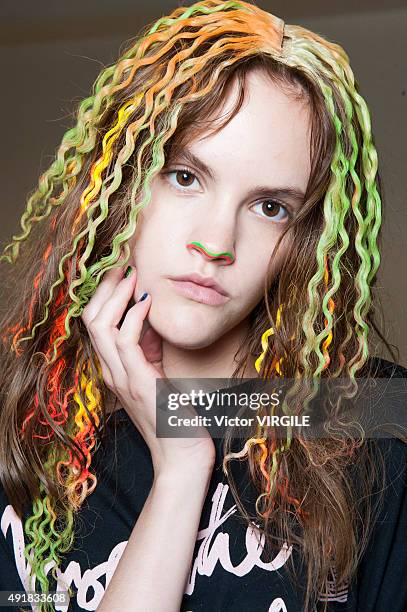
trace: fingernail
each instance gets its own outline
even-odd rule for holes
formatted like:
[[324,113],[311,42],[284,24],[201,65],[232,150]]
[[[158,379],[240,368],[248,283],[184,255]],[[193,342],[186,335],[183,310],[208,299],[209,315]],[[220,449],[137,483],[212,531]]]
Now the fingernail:
[[146,299],[149,294],[146,291],[145,294],[144,292],[138,301],[139,302],[144,301]]
[[126,277],[126,278],[130,276],[133,271],[133,270],[132,266],[128,266],[126,269],[124,276]]

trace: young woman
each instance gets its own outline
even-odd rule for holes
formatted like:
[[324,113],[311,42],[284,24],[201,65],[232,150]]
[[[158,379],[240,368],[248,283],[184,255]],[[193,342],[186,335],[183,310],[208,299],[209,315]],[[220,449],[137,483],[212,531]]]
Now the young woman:
[[[405,501],[406,443],[395,437],[370,439],[362,434],[308,439],[256,425],[246,441],[227,435],[224,441],[211,437],[204,427],[200,437],[159,437],[156,433],[156,379],[225,378],[242,390],[250,378],[323,379],[367,377],[407,377],[375,321],[375,280],[380,261],[378,242],[382,213],[381,193],[369,113],[342,48],[303,28],[291,25],[249,3],[206,0],[175,10],[146,29],[115,64],[101,72],[92,95],[79,105],[76,125],[64,135],[53,164],[41,177],[21,219],[22,230],[3,251],[4,268],[10,268],[8,315],[3,322],[2,397],[0,416],[1,513],[0,590],[37,592],[18,601],[24,609],[64,610],[59,592],[70,589],[70,610],[196,612],[337,610],[402,612],[407,604],[404,536],[407,506]],[[394,362],[372,357],[371,331],[377,331]]]

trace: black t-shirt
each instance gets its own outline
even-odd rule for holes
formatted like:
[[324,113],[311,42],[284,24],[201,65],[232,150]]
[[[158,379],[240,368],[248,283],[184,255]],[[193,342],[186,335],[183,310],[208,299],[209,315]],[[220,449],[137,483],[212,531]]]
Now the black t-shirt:
[[[217,458],[203,509],[189,576],[186,585],[180,612],[303,612],[303,592],[290,582],[286,568],[290,555],[296,560],[296,549],[285,545],[272,556],[264,560],[262,544],[255,526],[250,527],[240,518],[222,466],[221,440],[216,440]],[[77,593],[71,600],[69,611],[96,610],[123,552],[131,532],[149,493],[153,479],[151,456],[147,445],[125,411],[118,410],[106,425],[110,431],[94,455],[92,464],[99,481],[95,490],[85,501],[77,516],[75,543],[59,570],[61,578]],[[375,440],[386,447],[386,468],[387,474],[385,501],[354,581],[344,589],[336,589],[334,575],[328,592],[321,595],[317,610],[322,609],[324,601],[329,601],[329,612],[405,612],[407,608],[407,501],[406,497],[407,445],[396,438]],[[0,590],[28,590],[23,527],[0,486]],[[384,360],[376,360],[380,369],[376,375],[407,378],[407,369]],[[233,471],[242,495],[253,502],[257,496],[250,493],[248,476],[243,467]],[[232,461],[228,466],[243,466],[247,463]],[[55,606],[56,610],[67,609]]]

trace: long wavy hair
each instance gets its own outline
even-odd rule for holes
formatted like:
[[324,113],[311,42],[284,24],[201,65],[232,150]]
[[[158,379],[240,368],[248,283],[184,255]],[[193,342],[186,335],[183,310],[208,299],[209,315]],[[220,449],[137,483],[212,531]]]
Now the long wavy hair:
[[[177,149],[197,136],[220,130],[240,110],[245,94],[245,77],[250,70],[262,70],[288,94],[308,104],[311,120],[311,172],[304,205],[282,234],[273,255],[287,231],[293,232],[292,248],[277,278],[265,281],[264,297],[251,314],[249,333],[241,348],[233,378],[238,378],[249,362],[255,362],[259,377],[277,376],[318,379],[366,374],[370,354],[369,331],[373,328],[394,359],[398,360],[373,317],[379,301],[373,296],[380,255],[378,243],[382,216],[382,194],[368,108],[358,89],[344,49],[303,27],[290,25],[247,2],[206,0],[179,8],[140,31],[115,64],[103,70],[95,82],[91,96],[79,103],[74,126],[65,133],[52,163],[29,198],[21,222],[21,230],[4,249],[3,281],[10,302],[2,321],[0,440],[0,475],[6,494],[20,518],[30,509],[23,525],[33,588],[48,592],[51,577],[74,541],[76,513],[98,483],[91,461],[105,427],[109,394],[80,316],[106,271],[129,258],[128,242],[135,232],[139,213],[151,201],[150,183]],[[368,498],[381,462],[371,459],[367,444],[330,439],[277,441],[272,431],[259,428],[239,452],[231,452],[231,440],[226,438],[224,469],[230,480],[232,493],[245,520],[252,521],[227,466],[233,458],[247,462],[252,480],[259,494],[255,519],[270,545],[287,541],[298,545],[307,568],[304,611],[327,589],[333,567],[338,585],[349,581],[365,548],[375,509],[367,503],[361,520],[358,496]],[[217,112],[235,82],[240,92],[233,111],[221,121]],[[361,484],[356,492],[346,468],[349,463],[357,465]]]

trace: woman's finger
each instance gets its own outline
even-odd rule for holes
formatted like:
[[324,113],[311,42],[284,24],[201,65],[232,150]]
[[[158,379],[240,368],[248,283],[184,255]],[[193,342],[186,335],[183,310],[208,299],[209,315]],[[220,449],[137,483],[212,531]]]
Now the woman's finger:
[[[119,283],[123,278],[123,276],[128,266],[122,266],[119,268],[114,268],[109,270],[103,277],[95,292],[88,303],[85,307],[82,313],[82,318],[85,323],[86,324],[93,320],[98,314],[105,303],[111,297]],[[133,269],[133,274],[135,274],[135,269]]]
[[125,392],[128,388],[127,379],[127,375],[120,358],[116,345],[116,337],[118,330],[95,323],[96,319],[90,323],[89,329],[92,339],[92,343],[99,355],[106,365],[111,377],[113,386],[121,393]]
[[105,300],[98,313],[94,319],[89,323],[89,329],[95,344],[101,356],[108,368],[114,385],[119,393],[125,393],[128,388],[128,383],[127,374],[118,351],[116,342],[119,332],[117,325],[121,320],[135,289],[136,281],[136,276],[134,268],[131,275],[123,278],[117,283],[109,298]]
[[139,343],[143,351],[147,361],[151,362],[155,364],[162,361],[162,337],[150,326],[145,332],[142,336]]
[[[143,350],[139,343],[142,326],[151,304],[151,296],[147,295],[146,299],[137,303],[128,311],[116,338],[116,344],[120,359],[127,374],[130,380],[131,387],[141,393],[151,392],[151,386],[155,383],[155,379],[158,375],[156,368],[147,360]],[[150,378],[146,375],[150,371]]]
[[87,327],[95,347],[109,371],[114,386],[123,393],[127,387],[127,376],[119,355],[117,349],[116,342],[116,338],[119,331],[116,326],[121,319],[131,297],[134,291],[135,282],[135,276],[132,278],[126,277],[120,280],[109,298],[104,301],[95,317],[89,323]]
[[88,330],[88,334],[91,341],[92,347],[96,354],[100,364],[102,372],[103,379],[105,383],[109,388],[113,388],[113,376],[108,364],[103,357],[89,329]]
[[133,267],[133,272],[128,276],[121,279],[115,286],[109,297],[103,302],[96,316],[93,320],[95,324],[103,326],[104,328],[108,327],[112,328],[117,326],[121,320],[125,311],[134,292],[136,284],[136,273]]

